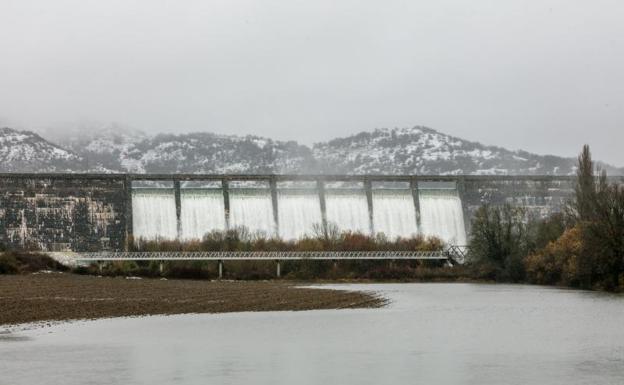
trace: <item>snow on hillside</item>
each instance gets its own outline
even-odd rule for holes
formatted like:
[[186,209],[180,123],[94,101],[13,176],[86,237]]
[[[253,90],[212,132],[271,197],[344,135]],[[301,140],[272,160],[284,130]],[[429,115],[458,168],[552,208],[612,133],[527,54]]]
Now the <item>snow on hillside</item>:
[[68,171],[76,168],[81,161],[80,157],[73,153],[47,141],[35,133],[28,131],[19,131],[9,128],[0,128],[0,172],[7,172],[34,171]]
[[498,175],[503,174],[551,175],[570,174],[575,173],[575,160],[571,158],[564,158],[552,156],[541,156],[522,151],[512,151],[493,146],[487,146],[448,135],[426,127],[379,129],[372,132],[365,132],[345,138],[334,139],[328,142],[316,144],[313,150],[314,156],[319,162],[319,167],[325,172],[365,174],[436,174],[441,175],[460,174]]
[[[576,159],[532,154],[524,151],[512,151],[493,146],[488,146],[451,136],[426,127],[380,129],[316,144],[311,148],[292,141],[280,141],[254,136],[219,135],[210,133],[168,134],[150,135],[121,126],[113,125],[91,130],[84,130],[55,138],[62,148],[31,132],[11,130],[7,128],[0,130],[0,171],[8,172],[31,171],[72,171],[152,173],[272,173],[379,174],[436,174],[440,175],[463,174],[498,175],[502,174],[521,175],[569,175],[575,172]],[[610,175],[622,175],[624,170],[604,165]]]

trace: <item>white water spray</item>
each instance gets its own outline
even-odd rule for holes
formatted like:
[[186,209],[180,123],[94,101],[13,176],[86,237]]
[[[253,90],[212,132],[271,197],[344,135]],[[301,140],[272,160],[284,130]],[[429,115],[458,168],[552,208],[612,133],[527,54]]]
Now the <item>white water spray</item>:
[[187,189],[189,190],[181,189],[181,236],[183,240],[202,239],[205,234],[217,230],[222,231],[226,229],[223,194],[221,190],[211,189]]
[[387,190],[381,191],[377,190],[373,192],[373,215],[374,229],[376,233],[383,233],[390,239],[395,239],[398,237],[410,237],[416,235],[418,232],[414,199],[410,190]]
[[421,189],[419,193],[420,198],[422,234],[429,236],[437,236],[447,243],[457,245],[466,245],[466,240],[462,204],[459,196],[456,190],[448,189]]
[[278,195],[279,234],[281,238],[287,240],[298,239],[308,235],[315,235],[315,226],[322,226],[322,219],[319,195],[316,193],[284,192],[280,191]]
[[336,225],[340,231],[346,231],[359,232],[365,234],[370,234],[370,223],[367,200],[365,193],[349,193],[343,192],[339,193],[331,192],[326,194],[326,213],[328,223]]
[[162,239],[171,240],[177,238],[177,225],[175,201],[175,196],[173,190],[169,189],[135,189],[132,193],[133,231],[134,239],[145,239],[149,240]]
[[266,237],[271,237],[275,235],[275,224],[273,216],[272,200],[269,192],[250,189],[247,191],[240,189],[238,190],[230,190],[230,224],[231,228],[241,227],[244,226],[253,234],[263,235]]

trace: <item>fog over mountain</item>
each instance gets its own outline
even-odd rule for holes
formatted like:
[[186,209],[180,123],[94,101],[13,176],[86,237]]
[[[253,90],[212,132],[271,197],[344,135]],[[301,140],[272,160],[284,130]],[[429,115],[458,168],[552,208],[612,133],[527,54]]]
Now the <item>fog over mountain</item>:
[[[535,154],[524,151],[511,151],[497,146],[489,146],[448,135],[427,127],[380,129],[306,146],[293,141],[279,141],[257,136],[220,135],[211,133],[166,134],[150,135],[120,126],[112,125],[89,131],[67,132],[62,135],[50,135],[50,140],[32,132],[6,128],[0,129],[0,172],[11,172],[194,173],[252,173],[403,174],[540,175],[568,175],[574,173],[576,161],[573,157],[568,158]],[[624,175],[624,169],[602,164],[610,175]]]

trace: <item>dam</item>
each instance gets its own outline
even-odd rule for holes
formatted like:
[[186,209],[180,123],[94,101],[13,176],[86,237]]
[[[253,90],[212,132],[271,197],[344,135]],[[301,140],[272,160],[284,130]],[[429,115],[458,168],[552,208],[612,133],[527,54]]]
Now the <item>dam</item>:
[[391,239],[419,235],[440,237],[447,245],[465,245],[470,231],[470,223],[477,209],[484,204],[498,205],[511,204],[525,207],[530,215],[541,217],[560,210],[573,193],[574,179],[570,177],[540,176],[492,176],[336,175],[205,175],[187,174],[165,175],[133,174],[0,174],[0,243],[6,247],[50,251],[75,251],[86,252],[127,250],[131,240],[199,240],[208,232],[242,228],[251,236],[291,240],[333,232],[349,231]]

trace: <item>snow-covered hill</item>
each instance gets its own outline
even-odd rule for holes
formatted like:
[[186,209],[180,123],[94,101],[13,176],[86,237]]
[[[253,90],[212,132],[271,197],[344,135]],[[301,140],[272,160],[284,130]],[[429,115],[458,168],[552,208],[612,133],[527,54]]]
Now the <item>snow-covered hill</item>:
[[41,137],[37,134],[29,131],[19,131],[8,128],[0,128],[0,172],[52,172],[75,171],[81,170],[82,165],[82,161],[81,157],[74,153],[49,142]]
[[84,132],[78,136],[71,136],[60,139],[64,145],[82,157],[92,170],[139,173],[288,173],[309,172],[314,171],[307,166],[315,164],[311,150],[294,142],[283,142],[255,136],[232,136],[207,133],[196,133],[175,135],[167,134],[148,136],[143,133],[125,128],[112,126],[97,130],[90,135]]
[[[379,129],[372,132],[365,132],[345,138],[335,139],[325,143],[314,145],[314,155],[323,171],[330,171],[361,174],[373,173],[388,174],[469,174],[492,175],[500,174],[531,175],[565,175],[574,173],[576,161],[572,158],[536,155],[523,151],[512,151],[493,146],[488,146],[447,135],[427,127],[416,127],[397,129]],[[610,167],[608,171],[612,173],[623,171]]]
[[[575,159],[532,154],[524,151],[512,151],[465,140],[424,127],[393,129],[380,129],[316,144],[310,148],[292,141],[287,142],[254,136],[219,135],[210,133],[172,134],[149,135],[119,126],[110,126],[55,138],[60,147],[31,132],[22,132],[5,128],[0,131],[0,158],[3,164],[0,170],[5,172],[32,171],[74,171],[152,173],[286,173],[365,174],[496,174],[529,175],[567,175],[575,172]],[[604,165],[610,175],[624,175],[624,170]]]

